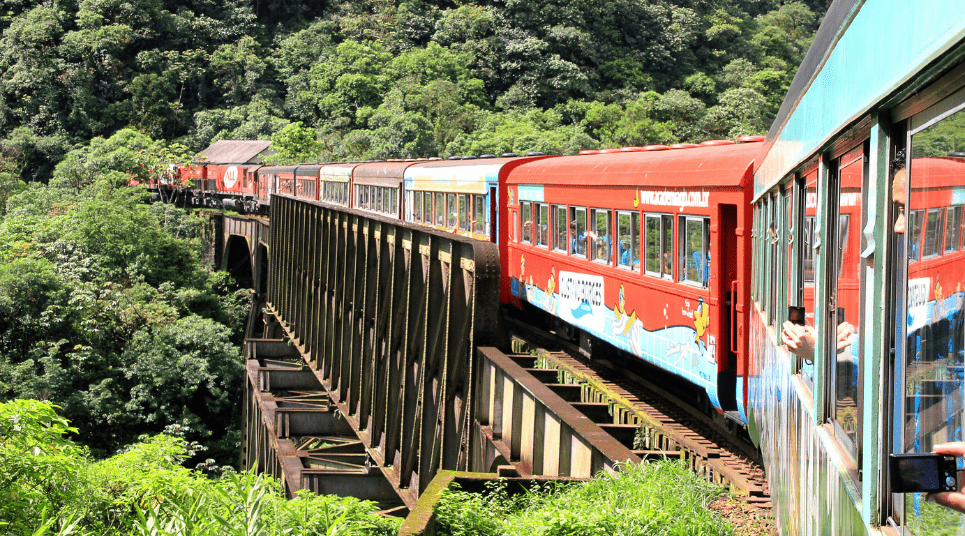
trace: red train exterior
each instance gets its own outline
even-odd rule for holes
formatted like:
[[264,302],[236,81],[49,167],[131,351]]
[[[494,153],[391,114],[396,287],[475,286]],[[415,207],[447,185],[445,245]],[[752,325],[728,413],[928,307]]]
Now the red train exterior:
[[686,379],[705,389],[712,405],[736,420],[745,420],[746,330],[749,279],[739,276],[750,270],[750,251],[752,162],[760,148],[758,143],[709,142],[706,146],[672,149],[661,146],[541,160],[521,165],[510,173],[506,182],[508,207],[507,252],[502,262],[511,303],[534,305],[588,335],[607,342]]

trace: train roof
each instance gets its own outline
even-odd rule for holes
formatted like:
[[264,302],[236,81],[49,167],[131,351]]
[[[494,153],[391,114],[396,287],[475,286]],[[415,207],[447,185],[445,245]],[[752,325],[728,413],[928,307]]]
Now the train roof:
[[270,140],[221,140],[215,142],[197,154],[201,158],[200,162],[215,164],[261,164],[261,158],[267,155],[270,144]]
[[342,182],[346,182],[351,178],[353,170],[361,163],[356,162],[354,163],[332,163],[323,165],[320,170],[320,176],[322,180]]
[[412,159],[410,160],[390,161],[370,162],[358,164],[353,171],[353,179],[358,184],[377,184],[392,185],[401,184],[405,169],[417,163],[417,160]]
[[741,187],[750,173],[754,159],[760,151],[761,143],[742,143],[738,144],[700,146],[689,148],[628,152],[613,152],[576,156],[567,156],[526,163],[515,169],[506,180],[510,184],[546,184],[592,186],[649,186],[658,188],[707,186],[730,187]]
[[470,191],[474,193],[484,193],[487,183],[497,182],[501,173],[505,173],[520,165],[537,160],[556,157],[541,155],[526,157],[503,157],[466,160],[451,160],[420,163],[407,169],[405,173],[405,179],[412,189],[427,189],[443,191]]

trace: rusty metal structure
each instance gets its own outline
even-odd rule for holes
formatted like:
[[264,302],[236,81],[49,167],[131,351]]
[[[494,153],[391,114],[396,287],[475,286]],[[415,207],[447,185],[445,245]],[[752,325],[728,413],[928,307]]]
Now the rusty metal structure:
[[[380,472],[406,505],[411,505],[439,469],[468,469],[472,419],[474,350],[479,345],[493,345],[497,340],[499,268],[496,246],[330,205],[277,195],[272,202],[268,247],[271,257],[266,299],[269,333],[275,324],[305,364],[332,407],[354,433],[368,458],[364,463]],[[271,399],[260,378],[274,374],[256,352],[250,351],[248,420],[272,423],[271,434],[256,435],[254,426],[249,427],[246,467],[263,467],[294,485],[287,468],[271,459],[269,444],[286,435],[265,412]]]

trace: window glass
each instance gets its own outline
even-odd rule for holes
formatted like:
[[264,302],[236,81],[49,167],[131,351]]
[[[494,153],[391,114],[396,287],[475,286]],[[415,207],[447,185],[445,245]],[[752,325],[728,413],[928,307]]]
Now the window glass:
[[423,220],[425,223],[432,224],[434,220],[433,217],[432,194],[431,192],[425,192],[424,197],[424,203]]
[[553,216],[553,247],[555,251],[566,252],[567,244],[567,229],[566,206],[552,205],[551,211]]
[[521,202],[522,234],[522,241],[525,243],[532,243],[533,239],[532,232],[533,227],[532,206],[532,202]]
[[925,257],[931,257],[939,255],[942,249],[942,234],[944,230],[944,216],[945,212],[944,208],[929,208],[927,215],[927,221],[925,229],[923,252]]
[[569,231],[570,253],[577,256],[586,257],[587,234],[586,208],[582,207],[570,207],[570,224]]
[[385,202],[386,198],[386,189],[383,187],[373,187],[375,192],[375,210],[379,212],[387,212],[388,208]]
[[467,194],[458,194],[458,207],[459,225],[459,229],[465,231],[469,231],[469,218]]
[[945,252],[952,252],[959,249],[961,240],[962,210],[962,206],[954,206],[947,209],[946,216],[945,243]]
[[413,192],[413,213],[414,221],[418,222],[422,222],[423,198],[423,192]]
[[[962,280],[962,259],[956,254],[930,260],[926,257],[938,254],[942,248],[938,229],[943,227],[944,207],[959,205],[965,184],[965,159],[957,157],[965,148],[965,111],[958,111],[914,134],[911,139],[910,161],[906,193],[895,199],[900,209],[907,203],[908,220],[905,226],[909,261],[904,289],[899,289],[898,296],[905,295],[904,318],[898,325],[904,332],[902,355],[904,377],[902,399],[894,403],[902,430],[902,447],[905,452],[931,452],[935,444],[963,440],[965,413],[963,373],[965,349],[963,333],[962,293],[958,286]],[[906,525],[913,534],[950,534],[959,532],[965,517],[926,500],[924,494],[904,494]]]
[[458,215],[456,201],[456,196],[453,192],[446,195],[447,200],[446,212],[447,216],[446,223],[446,227],[452,229],[456,228]]
[[708,284],[710,268],[709,245],[709,218],[690,216],[680,216],[679,252],[680,280],[706,288]]
[[473,229],[475,233],[486,234],[486,198],[482,195],[476,195],[473,197],[474,201]]
[[444,194],[439,192],[434,193],[435,205],[435,226],[444,226],[445,222],[445,203]]
[[617,221],[618,254],[617,261],[619,266],[633,270],[639,270],[639,214],[635,212],[617,212]]
[[592,260],[608,264],[610,264],[613,250],[611,233],[610,232],[610,211],[603,209],[592,209],[593,230],[588,234],[591,239],[591,250]]
[[537,209],[535,227],[538,233],[537,236],[537,245],[548,248],[549,232],[549,206],[545,204],[537,204]]
[[829,283],[836,306],[830,326],[835,326],[833,333],[829,333],[827,345],[834,397],[832,417],[836,435],[856,463],[860,429],[861,401],[859,395],[859,366],[860,348],[856,326],[860,326],[862,297],[861,276],[864,270],[864,262],[860,255],[866,245],[862,229],[865,220],[863,214],[864,164],[863,149],[859,149],[840,158],[836,166],[838,178],[836,195],[838,215],[835,235],[836,269],[832,272],[838,276]]

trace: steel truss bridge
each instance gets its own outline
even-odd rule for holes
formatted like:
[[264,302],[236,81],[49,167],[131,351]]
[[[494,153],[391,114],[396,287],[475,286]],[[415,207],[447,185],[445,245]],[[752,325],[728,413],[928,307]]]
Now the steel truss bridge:
[[581,386],[560,382],[557,371],[537,369],[534,356],[505,354],[508,345],[499,310],[499,267],[497,246],[345,208],[283,196],[273,196],[269,220],[240,216],[214,217],[216,262],[254,290],[255,302],[248,327],[242,468],[269,473],[283,482],[289,495],[301,489],[373,500],[400,515],[407,515],[440,471],[484,472],[511,477],[537,476],[586,478],[625,461],[640,461],[627,440],[619,441],[611,428],[639,428],[634,424],[597,424],[571,403],[581,401]]

